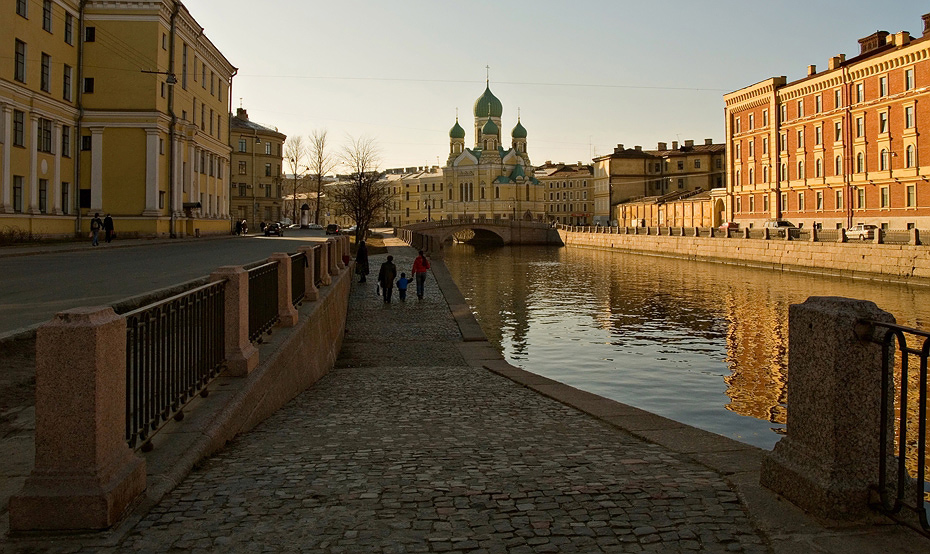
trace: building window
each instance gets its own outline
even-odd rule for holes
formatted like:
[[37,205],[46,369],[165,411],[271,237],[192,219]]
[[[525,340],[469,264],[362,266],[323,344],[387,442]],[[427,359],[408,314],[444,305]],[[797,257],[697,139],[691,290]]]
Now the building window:
[[906,106],[904,110],[905,120],[905,128],[913,128],[915,123],[914,116],[914,106]]
[[70,213],[70,183],[66,182],[61,182],[61,204],[62,212],[66,215]]
[[856,138],[860,138],[864,136],[864,116],[856,117]]
[[780,195],[780,200],[779,198],[780,204],[779,209],[783,211],[789,210],[788,209],[788,196],[786,192],[782,192]]
[[815,177],[819,177],[818,178],[823,176],[823,170],[822,166],[823,164],[822,159],[818,158],[815,161]]
[[842,167],[842,157],[838,155],[837,155],[835,159],[835,170],[834,175],[839,176],[843,174]]
[[37,148],[39,152],[52,153],[52,121],[41,117],[38,121],[38,141]]
[[916,185],[906,185],[906,207],[916,207]]
[[787,105],[783,103],[780,107],[780,118],[782,122],[786,121],[787,119]]
[[14,212],[23,212],[23,189],[24,177],[13,175],[13,208]]
[[201,122],[200,127],[202,131],[205,130],[206,111],[205,104],[201,103]]
[[836,109],[842,107],[842,93],[841,89],[835,89],[834,92],[834,108]]
[[749,183],[750,185],[754,184],[754,169],[750,168],[748,173],[748,177]]
[[83,93],[94,93],[94,78],[85,78],[84,80]]
[[797,132],[797,148],[800,149],[804,147],[804,134],[803,129],[798,129]]
[[881,187],[880,192],[881,192],[880,199],[881,204],[880,205],[881,208],[886,208],[890,207],[890,190],[888,186],[883,186],[885,187]]
[[888,150],[883,148],[880,152],[879,163],[880,167],[878,168],[883,171],[888,169]]
[[270,142],[266,142],[265,145],[265,154],[267,155],[271,155],[272,153],[272,145]]
[[768,153],[768,137],[763,137],[762,142],[762,151],[763,155],[767,155]]
[[816,126],[815,129],[815,144],[818,145],[822,145],[822,126]]
[[27,18],[27,8],[28,0],[16,0],[16,13],[22,17]]
[[887,83],[887,78],[888,77],[884,76],[879,78],[879,96],[882,97],[887,96],[888,92]]
[[207,70],[205,64],[202,64],[201,69],[201,80],[202,88],[206,90],[206,74]]
[[95,27],[85,27],[84,32],[84,42],[95,42]]
[[857,190],[857,208],[862,209],[866,209],[866,202],[865,189],[862,187],[857,187],[856,192]]
[[748,158],[754,158],[754,140],[749,140],[748,143]]
[[769,122],[768,115],[768,110],[763,110],[762,113],[763,122],[763,126],[768,126]]
[[815,113],[821,113],[822,109],[822,95],[819,95],[815,96]]
[[210,93],[211,95],[215,94],[215,75],[211,70],[210,79]]
[[239,183],[238,188],[238,196],[243,197],[245,197],[247,193],[247,185],[244,183]]
[[769,209],[769,198],[768,194],[766,194],[762,196],[763,204],[763,211],[768,213]]
[[72,101],[72,69],[69,65],[64,65],[63,72],[63,99],[67,101]]
[[803,192],[798,192],[797,196],[798,202],[798,211],[803,211],[805,208],[805,193]]
[[797,164],[797,178],[799,179],[803,179],[805,178],[804,169],[804,162],[802,161],[798,161]]
[[742,197],[737,195],[736,200],[736,212],[741,213],[742,211]]
[[43,0],[43,21],[42,26],[44,31],[52,32],[52,5],[51,0]]
[[907,69],[904,73],[905,84],[904,84],[905,90],[911,90],[915,87],[914,74],[914,69]]
[[722,158],[717,158],[715,163],[715,167],[718,169],[722,169]]
[[915,147],[912,145],[907,145],[905,152],[905,167],[910,168],[915,167]]
[[697,169],[701,168],[701,160],[699,159],[695,159],[694,162],[694,168],[698,168]]
[[240,138],[238,142],[238,151],[241,153],[245,153],[247,148],[247,143],[246,139],[242,138]]
[[834,128],[835,136],[834,141],[837,142],[841,141],[842,137],[842,121],[838,121],[834,123]]
[[787,133],[781,133],[780,136],[780,148],[782,152],[788,151],[787,150]]
[[750,194],[749,199],[749,209],[750,213],[756,212],[755,211],[755,196]]
[[762,182],[767,184],[768,180],[769,168],[768,166],[763,166],[762,171]]
[[38,204],[39,212],[43,214],[47,213],[47,203],[48,183],[48,179],[39,179],[39,193]]
[[804,116],[804,107],[803,100],[798,100],[797,103],[797,117],[799,118]]
[[265,166],[265,176],[270,176],[272,175],[271,170],[271,165],[270,163],[266,163]]
[[856,159],[856,172],[861,173],[865,171],[864,156],[863,152],[858,152]]
[[92,151],[92,137],[89,135],[83,135],[81,138],[81,151]]
[[243,161],[239,161],[238,164],[238,173],[241,175],[245,175],[247,172],[247,162]]
[[12,138],[14,146],[25,147],[25,115],[23,111],[13,110],[13,136]]
[[749,114],[748,118],[749,130],[753,130],[754,128],[754,114]]
[[26,44],[19,40],[15,40],[15,56],[14,79],[20,82],[25,82],[26,78]]
[[[684,161],[678,160],[677,165],[678,170],[683,170],[684,168]],[[739,144],[737,144],[737,157],[739,157],[739,153],[740,147],[739,149]]]
[[741,121],[740,117],[736,117],[734,122],[735,132],[736,133],[740,133],[741,131]]
[[823,210],[823,192],[821,191],[817,191],[816,194],[816,209],[819,211]]
[[780,166],[780,173],[779,178],[784,181],[788,180],[787,171],[787,164],[783,162]]
[[71,13],[66,11],[65,16],[64,41],[69,45],[73,45],[73,30],[74,22],[73,17]]
[[71,137],[71,127],[66,125],[65,124],[62,129],[61,156],[69,158],[71,157],[70,147]]
[[742,185],[741,178],[741,171],[738,169],[735,174],[735,185],[740,186]]
[[856,102],[859,103],[863,102],[865,100],[864,93],[864,84],[860,82],[855,85],[856,91]]
[[839,210],[844,208],[843,197],[843,190],[835,190],[835,209]]
[[272,195],[272,190],[273,186],[271,184],[267,184],[265,187],[265,196],[270,198]]
[[888,112],[881,112],[877,115],[879,115],[879,133],[888,133]]
[[159,209],[163,209],[165,208],[165,204],[166,192],[164,191],[159,191],[158,196],[158,205]]
[[213,119],[214,113],[213,109],[210,109],[210,117],[209,132],[212,137],[214,130]]
[[43,52],[41,55],[41,62],[40,85],[41,90],[45,92],[50,92],[50,82],[51,60],[50,56]]

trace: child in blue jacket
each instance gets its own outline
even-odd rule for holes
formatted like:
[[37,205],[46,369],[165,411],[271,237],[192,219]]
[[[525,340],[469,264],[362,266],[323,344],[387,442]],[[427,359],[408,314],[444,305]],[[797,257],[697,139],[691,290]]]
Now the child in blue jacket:
[[401,273],[401,275],[397,282],[397,286],[399,294],[400,301],[405,301],[409,281],[406,277],[405,273]]

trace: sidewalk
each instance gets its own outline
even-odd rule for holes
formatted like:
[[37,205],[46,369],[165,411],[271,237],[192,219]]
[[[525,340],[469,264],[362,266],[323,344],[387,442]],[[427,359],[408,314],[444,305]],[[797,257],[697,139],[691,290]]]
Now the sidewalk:
[[236,238],[233,234],[206,235],[201,237],[167,238],[134,238],[130,239],[118,238],[109,243],[105,243],[101,232],[99,246],[95,247],[91,245],[90,239],[86,239],[57,243],[26,243],[0,246],[0,258],[55,253],[85,251],[83,250],[122,248],[137,246],[180,242],[196,240],[196,241],[211,240],[226,238]]
[[[507,365],[487,342],[441,262],[434,262],[423,302],[414,298],[386,305],[376,296],[374,278],[385,255],[372,256],[369,283],[352,285],[346,339],[335,370],[280,411],[193,471],[121,540],[117,551],[148,551],[481,552],[834,552],[848,554],[883,551],[926,552],[927,540],[895,525],[824,527],[758,486],[759,450],[592,395]],[[392,239],[389,248],[400,271],[409,272],[416,252]]]

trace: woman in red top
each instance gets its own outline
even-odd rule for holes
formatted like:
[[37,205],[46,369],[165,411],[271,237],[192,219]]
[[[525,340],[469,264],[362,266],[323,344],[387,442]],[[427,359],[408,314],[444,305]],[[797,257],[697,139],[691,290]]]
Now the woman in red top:
[[412,273],[415,278],[417,295],[418,299],[422,299],[424,295],[424,288],[427,271],[430,269],[430,262],[426,259],[422,250],[420,250],[413,264]]

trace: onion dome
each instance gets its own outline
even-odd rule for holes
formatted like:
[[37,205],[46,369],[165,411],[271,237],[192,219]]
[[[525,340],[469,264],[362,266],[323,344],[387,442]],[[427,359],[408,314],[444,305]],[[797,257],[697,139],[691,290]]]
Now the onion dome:
[[527,138],[527,132],[518,119],[518,122],[512,131],[512,138],[518,138],[523,139]]
[[457,118],[455,124],[452,128],[449,133],[450,138],[457,139],[465,139],[465,131],[459,124],[458,120]]
[[474,106],[474,114],[476,118],[493,117],[500,118],[502,114],[502,105],[498,98],[493,95],[487,86],[482,96],[477,99]]
[[498,127],[490,117],[489,117],[487,121],[482,129],[482,134],[489,135],[497,135],[499,131]]

